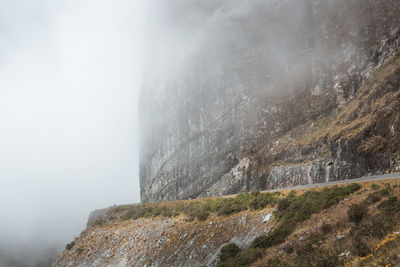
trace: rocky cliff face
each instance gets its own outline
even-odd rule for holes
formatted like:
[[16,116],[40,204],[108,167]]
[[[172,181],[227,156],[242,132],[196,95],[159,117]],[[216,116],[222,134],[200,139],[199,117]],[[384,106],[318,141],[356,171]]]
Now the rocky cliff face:
[[399,98],[400,68],[398,51],[400,44],[400,2],[393,0],[320,0],[244,1],[204,1],[152,0],[149,5],[147,65],[140,103],[141,134],[140,165],[141,199],[146,202],[204,197],[255,189],[264,189],[358,177],[366,174],[400,170],[400,102]]

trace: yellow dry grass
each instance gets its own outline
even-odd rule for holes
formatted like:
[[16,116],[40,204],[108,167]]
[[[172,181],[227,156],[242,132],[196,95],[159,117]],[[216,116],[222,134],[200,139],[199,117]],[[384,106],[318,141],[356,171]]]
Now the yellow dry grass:
[[[293,254],[290,255],[284,252],[282,248],[288,246],[301,240],[306,240],[312,234],[318,233],[324,224],[328,224],[333,227],[331,232],[325,235],[323,243],[320,247],[329,251],[338,246],[339,242],[343,252],[351,250],[351,241],[347,237],[350,233],[352,223],[348,219],[347,209],[350,205],[356,203],[362,203],[369,196],[367,195],[375,191],[370,187],[374,184],[384,188],[389,185],[393,190],[393,195],[400,197],[400,179],[389,179],[387,180],[361,182],[362,189],[341,202],[337,205],[333,207],[316,214],[313,214],[310,219],[298,224],[295,231],[288,237],[282,246],[268,248],[265,252],[266,256],[251,265],[259,267],[268,266],[269,260],[274,259],[278,256],[280,260],[294,266],[296,262]],[[388,243],[399,238],[399,234],[392,233],[382,240],[375,239],[371,245],[378,251]],[[368,213],[372,216],[378,213],[377,208],[377,204],[370,206]],[[347,262],[352,265],[361,262],[359,258],[350,257]],[[303,189],[301,190],[296,190],[296,193],[303,193],[311,189]],[[311,190],[322,191],[324,187],[319,187]],[[400,230],[393,229],[394,233]],[[284,194],[291,192],[287,191]]]

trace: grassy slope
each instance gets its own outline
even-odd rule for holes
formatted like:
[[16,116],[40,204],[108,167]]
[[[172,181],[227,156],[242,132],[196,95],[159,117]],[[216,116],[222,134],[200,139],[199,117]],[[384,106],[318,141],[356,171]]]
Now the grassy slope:
[[[309,220],[311,216],[336,205],[357,191],[362,187],[358,184],[352,184],[341,187],[326,187],[319,191],[313,190],[307,191],[303,194],[296,195],[296,191],[292,191],[286,196],[279,199],[277,208],[275,212],[275,216],[279,222],[276,228],[267,235],[260,236],[254,240],[248,249],[236,251],[237,253],[226,258],[222,250],[219,267],[232,266],[247,266],[264,256],[265,249],[275,247],[284,243],[289,236],[295,232],[298,226],[303,222]],[[325,256],[330,257],[330,254],[321,250],[319,254],[328,254]],[[228,248],[233,249],[235,245],[231,244]],[[229,251],[230,255],[233,252]]]
[[[400,50],[394,56],[387,61],[384,65],[377,69],[363,85],[352,100],[348,103],[338,115],[335,115],[317,120],[316,127],[298,138],[299,144],[308,144],[326,138],[329,140],[336,140],[340,138],[349,139],[362,139],[362,148],[365,152],[370,151],[383,151],[387,149],[390,151],[393,144],[389,146],[388,142],[390,133],[390,126],[400,110]],[[394,141],[399,145],[400,141],[397,137]]]
[[[297,221],[296,225],[279,213],[278,204],[278,215],[281,219],[281,225],[276,230],[266,237],[262,237],[248,250],[239,250],[233,246],[226,247],[226,253],[229,257],[222,255],[220,266],[246,266],[252,264],[256,266],[321,266],[354,265],[393,264],[400,264],[400,259],[395,252],[399,250],[398,234],[393,235],[393,231],[399,231],[397,223],[400,218],[400,206],[398,185],[392,182],[384,186],[381,182],[380,189],[365,188],[354,197],[349,197],[349,201],[322,210],[317,207],[310,219]],[[400,112],[400,50],[382,66],[365,82],[352,101],[347,104],[339,114],[320,119],[311,127],[307,125],[298,127],[288,134],[290,140],[294,140],[299,145],[307,145],[320,142],[334,142],[339,139],[355,140],[359,145],[358,150],[363,153],[399,153],[400,139],[398,135],[391,136],[390,128]],[[349,215],[350,205],[355,203],[350,213],[359,213],[360,218],[356,219]],[[303,215],[309,208],[302,211],[302,205],[295,204],[294,207],[299,211],[299,215]],[[277,153],[286,149],[285,142],[281,142],[280,149],[276,149]],[[292,219],[298,214],[291,214]]]
[[[270,174],[271,167],[304,162],[293,156],[303,149],[307,160],[313,160],[316,156],[325,159],[335,158],[336,153],[334,149],[339,142],[352,144],[354,148],[354,156],[365,160],[373,164],[372,169],[396,172],[398,167],[388,165],[388,161],[398,161],[400,152],[400,134],[393,134],[392,127],[398,130],[400,109],[400,49],[381,66],[375,70],[356,93],[353,99],[342,108],[338,114],[332,113],[326,116],[318,108],[312,112],[316,114],[315,119],[309,119],[305,123],[292,128],[283,136],[270,142],[269,145],[244,155],[251,158],[256,163],[254,167],[258,173]],[[315,101],[313,97],[306,96],[304,102]],[[314,105],[302,103],[303,107],[311,107]],[[314,154],[306,154],[311,150]],[[300,111],[294,110],[293,115]]]
[[400,184],[398,180],[362,183],[363,188],[340,203],[318,213],[312,215],[311,218],[299,224],[291,235],[287,237],[282,244],[264,249],[262,258],[254,262],[252,266],[361,266],[371,266],[375,263],[396,265],[400,264],[400,259],[395,252],[399,250],[399,240],[400,204]]
[[[219,266],[348,266],[360,264],[367,266],[377,263],[394,264],[400,264],[400,258],[396,254],[399,250],[399,234],[389,235],[399,231],[400,213],[400,180],[381,181],[360,183],[361,189],[354,185],[346,185],[297,190],[292,192],[286,191],[279,194],[250,193],[235,196],[196,200],[180,201],[141,205],[130,205],[111,208],[106,219],[98,222],[88,228],[87,232],[91,232],[95,229],[118,229],[119,225],[135,225],[138,218],[152,218],[156,221],[163,221],[176,216],[186,218],[184,224],[208,225],[208,221],[222,221],[226,218],[261,212],[274,209],[274,229],[268,233],[255,239],[249,249],[243,250],[232,245],[224,248],[221,255]],[[75,248],[73,244],[68,253],[75,253],[79,254],[86,251],[85,247]]]

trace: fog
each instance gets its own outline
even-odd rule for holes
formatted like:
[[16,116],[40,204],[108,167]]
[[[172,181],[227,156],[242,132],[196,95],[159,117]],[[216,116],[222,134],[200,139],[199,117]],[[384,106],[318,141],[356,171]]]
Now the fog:
[[[239,0],[225,1],[204,0],[200,1],[182,1],[176,0],[162,1],[152,0],[149,9],[155,15],[150,18],[148,29],[151,42],[146,46],[150,52],[146,53],[146,69],[151,71],[145,71],[145,84],[151,88],[163,83],[186,79],[195,79],[194,86],[187,86],[186,90],[198,91],[197,85],[201,75],[206,76],[215,75],[217,79],[221,79],[221,73],[225,72],[227,80],[232,80],[234,84],[246,83],[247,90],[275,91],[282,89],[281,80],[285,79],[304,78],[299,76],[307,76],[313,60],[326,65],[332,64],[333,56],[341,52],[341,47],[329,39],[328,33],[332,25],[328,25],[326,21],[335,17],[339,26],[347,11],[343,9],[343,0],[311,0],[257,0],[245,2]],[[357,17],[352,20],[353,26],[345,25],[356,32]],[[316,47],[316,43],[320,43],[320,47]]]
[[[325,69],[333,69],[345,59],[344,47],[353,48],[353,42],[338,42],[327,34],[336,26],[326,22],[327,17],[335,18],[333,24],[341,25],[347,9],[342,7],[343,0],[276,0],[243,2],[239,0],[220,1],[208,0],[115,0],[2,0],[0,4],[0,134],[0,265],[10,264],[10,258],[31,263],[58,252],[84,228],[89,211],[115,204],[139,202],[138,131],[137,124],[139,89],[141,89],[141,115],[142,159],[149,160],[168,143],[175,130],[200,132],[204,129],[201,114],[226,114],[249,95],[259,99],[284,91],[291,93],[314,89]],[[232,119],[231,128],[236,132],[244,125]],[[190,156],[178,163],[191,165],[194,161]],[[142,172],[158,172],[158,169],[144,166]],[[324,77],[326,84],[334,84],[334,76]],[[346,33],[357,26],[356,21],[346,26]],[[143,182],[148,182],[152,175],[143,175]],[[146,4],[151,13],[146,19]],[[234,150],[238,142],[231,142]],[[317,94],[325,93],[318,88]]]
[[[143,90],[140,103],[141,159],[140,167],[141,193],[144,202],[197,197],[222,180],[227,171],[238,163],[235,158],[227,159],[227,155],[238,155],[237,159],[259,150],[270,151],[274,139],[279,138],[297,126],[338,112],[342,104],[351,99],[357,89],[361,70],[365,69],[368,49],[366,41],[372,20],[366,24],[366,18],[374,18],[374,12],[365,8],[362,0],[254,0],[250,1],[232,0],[221,1],[209,0],[152,0],[148,10],[152,13],[145,32],[150,36],[146,55]],[[266,187],[266,179],[261,178],[253,184],[259,188]],[[350,75],[354,84],[346,84]]]
[[61,1],[43,0],[2,0],[0,4],[0,218],[0,266],[30,266],[57,253],[85,228],[87,217],[90,211],[115,204],[139,202],[137,113],[138,91],[141,85],[142,65],[143,27],[145,11],[145,1],[137,0],[65,0]]

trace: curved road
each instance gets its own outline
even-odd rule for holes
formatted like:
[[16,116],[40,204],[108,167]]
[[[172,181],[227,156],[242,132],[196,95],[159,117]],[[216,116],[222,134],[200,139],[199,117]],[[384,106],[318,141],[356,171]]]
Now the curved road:
[[364,176],[360,178],[351,179],[335,181],[305,185],[292,186],[292,187],[279,188],[275,189],[262,191],[263,192],[272,192],[288,190],[301,189],[313,188],[317,187],[333,185],[344,184],[360,182],[373,181],[385,180],[390,179],[400,179],[400,173],[391,173],[393,174],[388,174],[369,176]]

